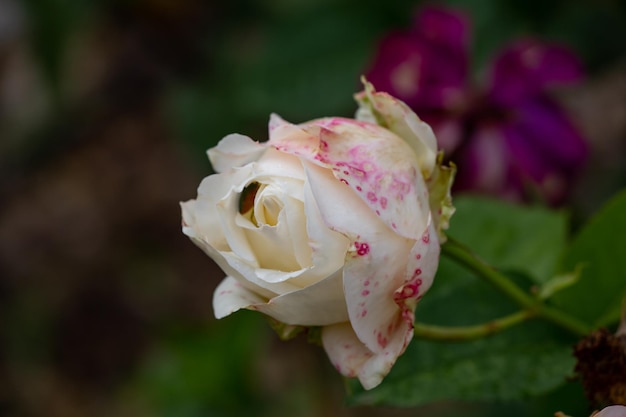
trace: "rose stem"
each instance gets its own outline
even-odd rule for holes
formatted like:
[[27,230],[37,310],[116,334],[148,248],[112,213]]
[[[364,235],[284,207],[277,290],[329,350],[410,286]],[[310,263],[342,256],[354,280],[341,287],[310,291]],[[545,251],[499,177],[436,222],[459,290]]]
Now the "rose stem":
[[494,286],[521,307],[533,313],[532,315],[546,319],[577,335],[582,336],[589,334],[591,330],[589,326],[583,322],[556,308],[545,305],[538,299],[525,292],[504,275],[480,259],[464,246],[450,239],[442,246],[442,253],[476,274]]
[[477,325],[465,326],[443,326],[431,325],[418,322],[414,323],[414,331],[415,335],[425,339],[443,341],[460,341],[480,338],[494,334],[520,323],[535,316],[534,312],[530,310],[523,310],[512,314]]

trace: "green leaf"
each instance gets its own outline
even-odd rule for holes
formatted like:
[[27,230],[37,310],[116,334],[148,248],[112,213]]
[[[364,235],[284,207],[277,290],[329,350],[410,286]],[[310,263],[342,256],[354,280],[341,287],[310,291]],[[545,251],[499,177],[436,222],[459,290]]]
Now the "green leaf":
[[572,315],[596,326],[601,326],[616,322],[619,318],[620,305],[626,293],[626,191],[623,191],[611,200],[578,234],[565,254],[562,269],[566,271],[572,269],[579,264],[583,265],[581,276],[578,283],[556,294],[552,299],[554,303]]
[[566,242],[567,218],[564,212],[550,211],[544,208],[518,206],[490,199],[471,197],[464,197],[453,200],[457,210],[451,221],[451,226],[448,235],[465,245],[490,264],[500,269],[516,271],[526,274],[536,283],[544,283],[553,276]]
[[[490,400],[517,400],[544,393],[556,388],[565,382],[565,376],[575,364],[567,346],[543,343],[536,341],[510,346],[500,346],[485,352],[470,354],[465,354],[461,351],[458,356],[449,354],[447,358],[437,352],[443,348],[441,343],[421,341],[415,348],[415,358],[439,356],[435,363],[428,364],[421,361],[412,365],[425,367],[412,375],[392,383],[384,384],[378,388],[368,392],[363,392],[355,398],[358,404],[392,404],[396,406],[414,406],[447,399],[483,401]],[[454,351],[444,345],[444,351]]]

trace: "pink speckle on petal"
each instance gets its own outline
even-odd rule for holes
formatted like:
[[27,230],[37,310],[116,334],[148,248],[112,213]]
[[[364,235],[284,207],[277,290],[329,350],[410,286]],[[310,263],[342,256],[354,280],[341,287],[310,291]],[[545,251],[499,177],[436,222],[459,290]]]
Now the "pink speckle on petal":
[[411,328],[413,328],[414,316],[414,312],[411,310],[407,308],[404,308],[402,312],[402,317],[405,322],[410,324],[411,326]]
[[418,255],[417,253],[415,257],[417,260],[421,259],[421,254],[418,253]]
[[340,179],[341,182],[347,185],[349,185],[349,182],[346,180],[342,178],[343,179]]
[[381,197],[380,200],[381,207],[384,209],[386,209],[388,201],[387,201],[386,197]]
[[350,175],[349,171],[345,170],[342,172],[346,175]]
[[366,243],[355,242],[355,246],[357,250],[357,254],[361,256],[367,255],[369,253],[370,249],[369,245]]
[[428,243],[430,238],[429,232],[427,232],[422,236],[422,240],[424,243]]
[[368,286],[370,285],[370,281],[369,279],[364,282],[364,286]]
[[362,187],[357,185],[356,187],[357,191],[362,191]]
[[361,315],[361,317],[365,317],[367,314],[367,310],[363,309],[365,310],[362,310]]
[[361,294],[363,295],[361,296],[367,296],[371,293],[370,292],[369,290],[363,290]]
[[370,200],[372,202],[376,202],[378,200],[375,193],[370,191],[367,195],[368,200]]
[[379,345],[380,346],[384,349],[387,345],[388,343],[388,339],[381,334],[383,333],[378,333],[377,337],[377,341]]
[[420,278],[416,280],[408,283],[398,292],[394,293],[394,301],[398,302],[409,298],[413,298],[419,296],[419,288],[423,282]]
[[379,210],[376,210],[376,213],[379,217],[380,215],[381,214]]
[[414,275],[415,276],[420,275],[422,272],[423,271],[419,268],[417,268],[416,270],[415,268]]

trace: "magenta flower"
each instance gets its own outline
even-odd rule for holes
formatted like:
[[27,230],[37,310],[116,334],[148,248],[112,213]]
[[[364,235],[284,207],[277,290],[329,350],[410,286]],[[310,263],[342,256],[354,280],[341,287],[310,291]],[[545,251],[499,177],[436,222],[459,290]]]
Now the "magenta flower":
[[514,201],[538,197],[554,205],[563,201],[586,158],[586,145],[580,134],[551,95],[551,88],[580,80],[583,75],[582,65],[575,55],[564,47],[528,39],[515,42],[495,58],[486,87],[476,92],[469,84],[469,20],[460,12],[442,8],[429,7],[419,10],[410,31],[391,34],[383,40],[367,76],[377,89],[386,90],[402,99],[427,122],[431,124],[446,155],[460,165],[456,185],[457,191],[466,190],[495,195]]
[[426,7],[416,17],[411,31],[392,33],[382,40],[374,66],[367,77],[379,90],[383,90],[400,99],[417,111],[436,111],[458,107],[467,89],[466,83],[468,76],[468,24],[462,14],[434,7]]

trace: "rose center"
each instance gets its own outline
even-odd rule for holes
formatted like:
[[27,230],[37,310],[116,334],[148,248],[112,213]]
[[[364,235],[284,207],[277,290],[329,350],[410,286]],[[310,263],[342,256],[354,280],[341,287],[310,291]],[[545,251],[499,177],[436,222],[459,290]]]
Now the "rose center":
[[278,216],[283,208],[283,204],[279,199],[275,193],[276,189],[270,185],[252,182],[243,189],[239,199],[239,212],[256,226],[258,227],[262,225],[276,226],[278,222]]

